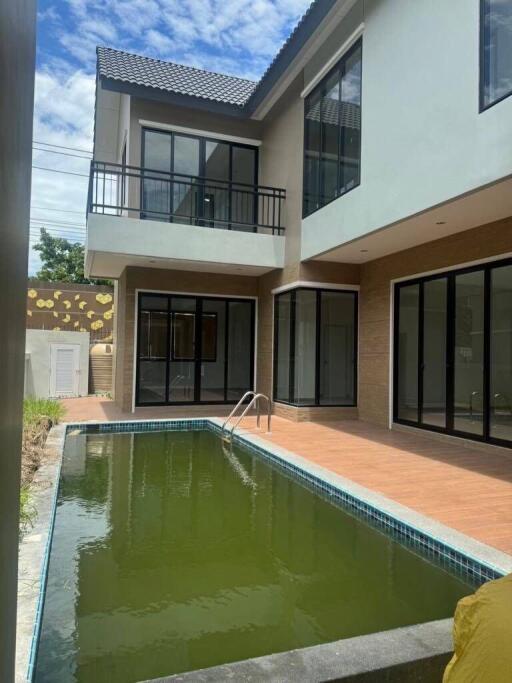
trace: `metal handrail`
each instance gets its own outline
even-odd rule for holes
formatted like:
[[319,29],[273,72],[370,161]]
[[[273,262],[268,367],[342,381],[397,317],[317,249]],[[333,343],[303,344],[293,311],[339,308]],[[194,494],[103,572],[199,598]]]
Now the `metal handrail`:
[[222,426],[222,432],[224,432],[226,426],[229,422],[232,417],[233,417],[240,406],[245,400],[249,395],[255,396],[256,395],[254,391],[247,391],[238,402],[224,422]]
[[[260,394],[255,394],[245,409],[231,429],[230,434],[231,438],[233,435],[235,430],[241,422],[255,402],[259,401],[260,398],[264,398],[267,402],[268,407],[267,422],[267,433],[271,433],[271,401],[265,394],[259,393]],[[259,428],[260,424],[260,420],[259,403],[257,403],[257,427]]]
[[[284,188],[238,182],[236,178],[227,180],[134,166],[93,160],[91,164],[88,193],[88,212],[116,216],[124,216],[169,222],[189,222],[193,225],[205,227],[268,233],[283,235],[285,229],[282,223],[286,192]],[[151,196],[145,192],[145,188],[151,189]],[[158,201],[151,199],[154,194]]]

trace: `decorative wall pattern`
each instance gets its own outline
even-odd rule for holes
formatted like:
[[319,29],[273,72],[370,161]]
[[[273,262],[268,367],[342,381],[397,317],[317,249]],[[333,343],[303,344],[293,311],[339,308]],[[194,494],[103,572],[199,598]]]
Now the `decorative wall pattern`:
[[38,282],[29,283],[27,294],[27,329],[38,329],[89,332],[91,342],[112,342],[113,338],[114,310],[114,292],[112,287],[86,284]]

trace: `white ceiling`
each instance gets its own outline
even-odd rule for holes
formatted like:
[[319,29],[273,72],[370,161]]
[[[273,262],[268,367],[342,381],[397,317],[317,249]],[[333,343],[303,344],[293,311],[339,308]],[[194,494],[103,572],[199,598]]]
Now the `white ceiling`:
[[404,250],[409,248],[512,216],[512,179],[509,178],[501,182],[435,207],[398,223],[385,227],[317,256],[313,260],[349,263],[364,263],[386,255]]

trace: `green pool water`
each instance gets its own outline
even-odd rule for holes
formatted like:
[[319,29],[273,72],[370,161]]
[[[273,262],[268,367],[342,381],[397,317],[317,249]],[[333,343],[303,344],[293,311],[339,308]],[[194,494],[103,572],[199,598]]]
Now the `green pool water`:
[[94,434],[68,436],[66,441],[36,671],[36,682],[127,683],[451,616],[458,600],[473,588],[351,515],[250,452],[235,446],[231,452],[223,448],[220,437],[209,431]]

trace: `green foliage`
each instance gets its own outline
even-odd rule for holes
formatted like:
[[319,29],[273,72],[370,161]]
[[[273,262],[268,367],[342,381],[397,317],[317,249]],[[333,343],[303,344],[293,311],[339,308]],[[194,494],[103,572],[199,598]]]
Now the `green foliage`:
[[27,530],[33,526],[37,513],[30,499],[30,491],[28,485],[23,485],[20,490],[20,531],[22,535],[27,532]]
[[53,399],[48,399],[26,398],[24,402],[23,418],[24,428],[37,424],[43,418],[48,418],[52,424],[56,424],[61,420],[65,413],[65,409],[60,402]]
[[85,284],[111,284],[110,280],[91,280],[86,278],[84,274],[84,245],[78,242],[72,242],[64,238],[52,236],[47,230],[41,228],[39,242],[32,247],[41,254],[42,267],[36,275],[38,280],[53,282],[69,282]]

